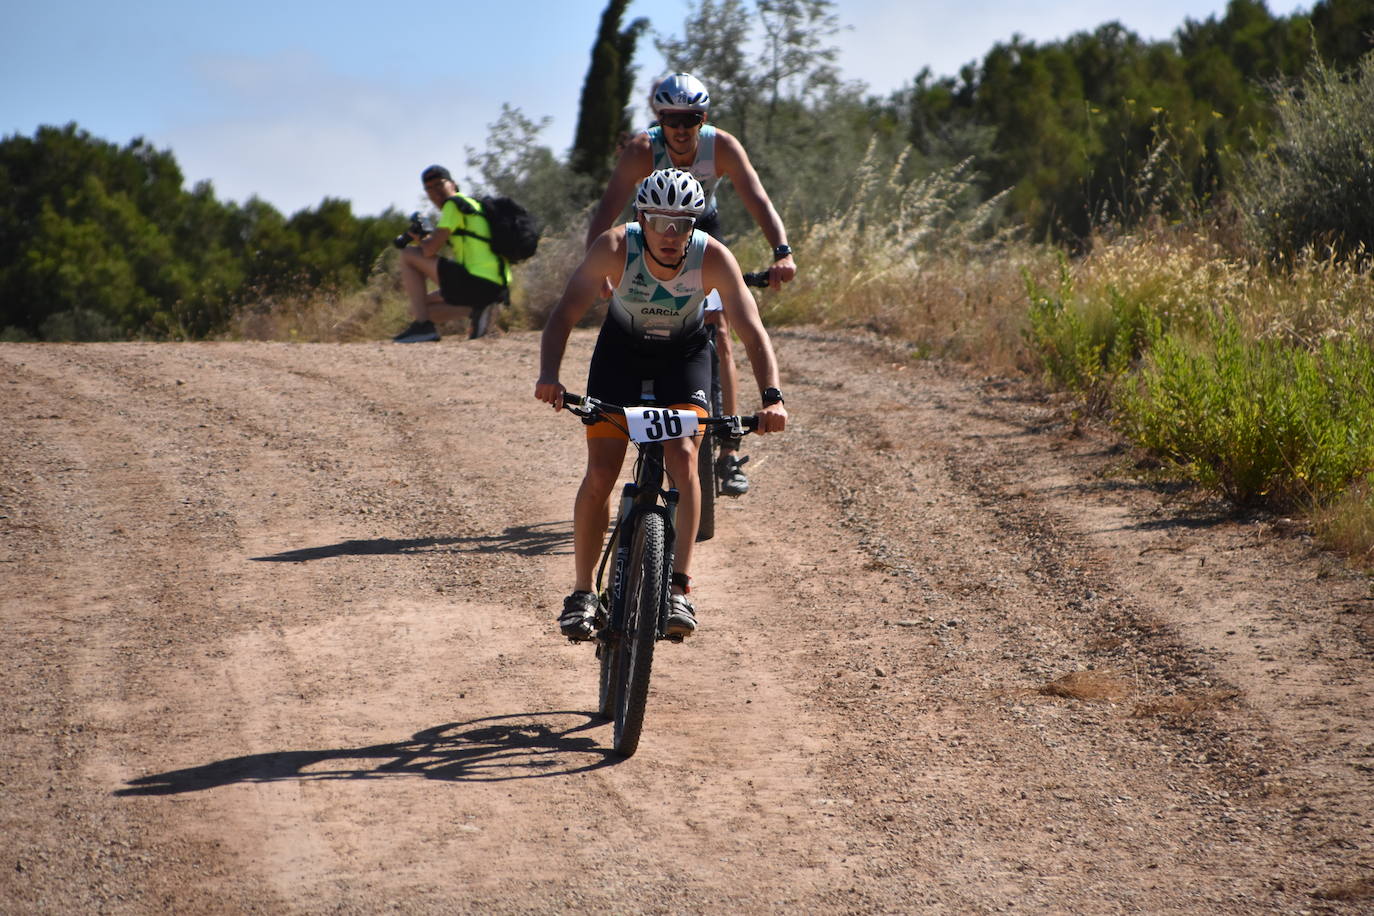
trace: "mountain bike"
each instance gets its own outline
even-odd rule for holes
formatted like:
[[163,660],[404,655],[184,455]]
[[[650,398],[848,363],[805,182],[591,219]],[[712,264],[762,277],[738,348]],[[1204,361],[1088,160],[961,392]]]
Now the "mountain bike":
[[[721,479],[717,471],[721,450],[721,436],[709,427],[704,430],[698,453],[698,472],[701,508],[696,541],[710,540],[714,536],[716,496],[724,495],[721,486]],[[720,417],[723,411],[719,356],[715,342],[716,329],[714,325],[706,325],[710,337],[711,389],[707,396],[711,417]],[[769,283],[769,271],[745,272],[743,276],[746,286],[767,287]]]
[[[641,735],[656,641],[664,638],[679,642],[683,637],[666,634],[670,584],[674,555],[676,509],[679,495],[665,471],[663,441],[691,436],[704,427],[740,437],[755,428],[757,418],[736,416],[700,418],[693,412],[650,406],[619,406],[564,392],[562,405],[585,421],[605,418],[625,431],[638,450],[632,482],[624,484],[619,509],[597,570],[596,587],[600,606],[594,638],[599,666],[598,713],[613,720],[613,749],[625,758],[634,754]],[[611,568],[609,587],[605,587],[608,564]]]

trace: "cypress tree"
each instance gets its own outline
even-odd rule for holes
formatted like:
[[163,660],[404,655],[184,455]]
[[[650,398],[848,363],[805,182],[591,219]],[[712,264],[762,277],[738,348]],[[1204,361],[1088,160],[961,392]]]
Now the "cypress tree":
[[629,126],[626,110],[633,87],[634,73],[631,64],[639,36],[648,26],[648,19],[638,18],[622,31],[620,24],[629,0],[610,0],[603,13],[581,97],[579,118],[569,164],[574,171],[591,177],[600,185],[608,177],[618,135]]

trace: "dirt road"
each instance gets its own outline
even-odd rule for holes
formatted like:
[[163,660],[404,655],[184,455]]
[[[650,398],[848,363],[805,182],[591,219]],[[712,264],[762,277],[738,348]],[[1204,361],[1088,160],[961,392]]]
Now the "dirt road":
[[[628,762],[608,754],[609,726],[596,718],[592,651],[557,639],[553,619],[571,576],[570,514],[582,453],[580,425],[532,400],[537,338],[527,333],[418,346],[226,344],[0,345],[0,563],[4,669],[0,910],[6,913],[1367,913],[1374,909],[1374,603],[1370,581],[1321,556],[1283,520],[1239,518],[1134,480],[1128,458],[1092,436],[1074,437],[1051,409],[1010,382],[977,379],[848,337],[793,330],[776,334],[793,429],[748,443],[754,492],[723,507],[717,537],[698,551],[699,636],[659,653],[643,743]],[[577,332],[564,381],[579,388],[592,336]]]

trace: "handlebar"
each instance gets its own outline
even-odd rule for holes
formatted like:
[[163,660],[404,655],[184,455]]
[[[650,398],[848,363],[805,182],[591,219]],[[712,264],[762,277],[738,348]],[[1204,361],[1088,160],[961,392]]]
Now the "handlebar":
[[769,270],[761,270],[763,271],[747,272],[743,273],[743,278],[746,286],[761,287],[767,287],[769,284]]
[[[572,413],[583,418],[593,418],[600,413],[624,415],[624,407],[607,403],[595,398],[575,394],[565,391],[563,395],[563,405]],[[698,418],[699,425],[714,428],[721,428],[736,436],[755,431],[758,424],[757,416],[729,416]]]

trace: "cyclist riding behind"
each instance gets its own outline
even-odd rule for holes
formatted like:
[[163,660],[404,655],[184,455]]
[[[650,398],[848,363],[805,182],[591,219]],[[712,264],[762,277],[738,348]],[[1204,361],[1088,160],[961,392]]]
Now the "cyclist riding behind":
[[[624,209],[639,182],[652,171],[674,167],[688,171],[702,184],[707,196],[704,210],[695,227],[723,242],[715,196],[719,180],[728,177],[773,249],[774,264],[769,268],[771,289],[794,278],[796,268],[784,227],[742,145],[733,135],[707,124],[711,99],[705,84],[690,74],[674,73],[658,83],[651,94],[651,105],[659,124],[633,137],[621,152],[606,189],[590,221],[587,239],[588,248],[609,227]],[[716,346],[719,354],[722,409],[726,415],[737,414],[738,375],[733,358],[729,316],[720,309],[718,296],[708,299],[706,321],[716,326]],[[747,492],[749,484],[733,442],[723,441],[720,467],[716,468],[724,494],[737,496]]]
[[[541,341],[541,366],[534,397],[561,409],[565,389],[558,377],[571,330],[608,286],[614,291],[590,362],[586,392],[593,397],[619,406],[641,402],[644,383],[651,381],[656,403],[707,415],[710,362],[704,312],[707,291],[718,289],[725,312],[745,346],[764,405],[758,414],[758,433],[783,432],[787,420],[773,347],[734,257],[724,245],[693,226],[707,205],[703,187],[692,175],[676,168],[654,171],[639,184],[635,199],[637,221],[605,230],[592,242],[545,325]],[[584,640],[593,636],[598,597],[593,593],[594,569],[609,520],[610,502],[629,441],[619,428],[603,419],[587,427],[587,467],[574,504],[575,582],[558,621],[563,636]],[[680,438],[664,442],[665,464],[673,485],[680,491],[667,634],[686,637],[696,629],[696,610],[689,597],[691,561],[699,514],[699,479],[696,472],[697,438]]]

